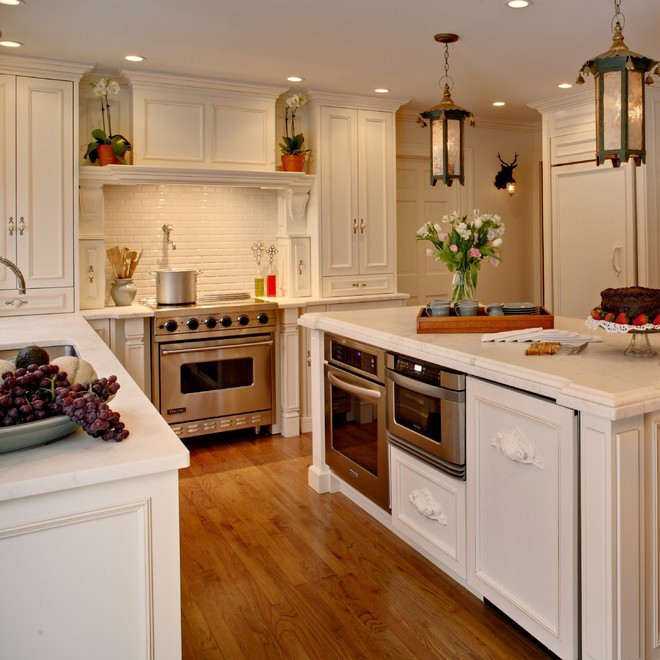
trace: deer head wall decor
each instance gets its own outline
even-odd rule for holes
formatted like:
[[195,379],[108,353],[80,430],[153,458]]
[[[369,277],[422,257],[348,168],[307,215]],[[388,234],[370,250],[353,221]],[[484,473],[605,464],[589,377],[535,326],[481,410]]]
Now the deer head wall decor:
[[499,189],[505,189],[511,195],[513,195],[516,189],[516,182],[512,175],[513,171],[517,166],[517,159],[519,154],[516,152],[513,160],[510,164],[503,161],[499,153],[496,155],[502,165],[501,169],[496,175],[494,183],[495,187]]

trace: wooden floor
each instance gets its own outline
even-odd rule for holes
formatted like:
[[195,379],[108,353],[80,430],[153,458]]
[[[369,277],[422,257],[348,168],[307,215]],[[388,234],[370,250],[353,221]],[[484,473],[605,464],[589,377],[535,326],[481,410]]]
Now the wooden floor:
[[212,658],[269,658],[461,659],[466,658],[529,659],[553,657],[491,608],[466,591],[341,494],[318,494],[307,486],[307,468],[311,461],[311,437],[305,434],[295,438],[225,434],[211,439],[200,438],[186,442],[191,450],[191,467],[180,474],[183,658],[189,660]]

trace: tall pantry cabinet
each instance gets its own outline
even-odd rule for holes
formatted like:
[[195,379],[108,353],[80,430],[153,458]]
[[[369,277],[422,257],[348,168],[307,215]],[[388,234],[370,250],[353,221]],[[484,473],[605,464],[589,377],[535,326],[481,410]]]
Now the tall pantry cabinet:
[[19,315],[74,311],[74,243],[77,179],[74,160],[77,112],[73,112],[77,102],[77,82],[87,67],[58,62],[2,57],[0,63],[0,204],[2,211],[2,229],[0,233],[0,253],[17,265],[25,277],[27,293],[19,295],[15,275],[4,266],[0,267],[0,313],[4,315]]
[[609,162],[597,167],[595,161],[595,108],[593,91],[532,104],[542,115],[543,167],[544,302],[556,315],[583,318],[600,302],[600,291],[606,287],[660,286],[660,266],[656,257],[660,247],[657,224],[660,190],[655,184],[660,156],[660,93],[651,87],[646,90],[646,164],[639,167],[626,163],[614,169]]
[[318,239],[311,242],[317,252],[312,260],[321,266],[314,274],[312,292],[325,297],[395,292],[396,248],[395,128],[394,113],[406,101],[309,92],[309,141],[312,152],[312,168],[318,176],[317,202],[310,204],[310,230]]

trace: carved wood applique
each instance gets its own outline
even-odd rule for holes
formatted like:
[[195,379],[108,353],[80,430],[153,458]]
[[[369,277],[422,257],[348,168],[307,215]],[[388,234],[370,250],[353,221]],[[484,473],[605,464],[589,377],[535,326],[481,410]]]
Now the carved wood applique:
[[425,488],[424,490],[413,489],[408,497],[408,501],[412,503],[420,514],[432,520],[436,520],[443,525],[447,525],[447,519],[441,505],[434,500],[429,490]]
[[490,444],[503,453],[508,459],[525,464],[531,464],[540,469],[544,469],[544,463],[535,446],[529,441],[516,429],[509,429],[511,430],[497,432],[490,440]]

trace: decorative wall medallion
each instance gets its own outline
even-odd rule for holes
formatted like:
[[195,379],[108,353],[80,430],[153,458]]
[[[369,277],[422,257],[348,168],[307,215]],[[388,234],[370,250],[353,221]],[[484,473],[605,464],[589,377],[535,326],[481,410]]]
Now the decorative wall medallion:
[[432,520],[436,520],[443,525],[447,525],[447,519],[440,504],[434,500],[429,490],[425,488],[422,490],[414,489],[408,497],[408,501],[412,503],[420,514]]
[[544,469],[544,463],[538,454],[536,447],[530,442],[516,429],[509,429],[511,430],[497,432],[490,440],[490,444],[502,452],[510,460],[522,463],[535,465],[538,469]]

